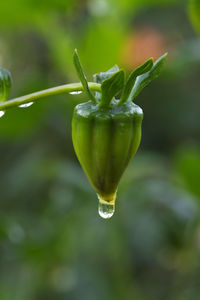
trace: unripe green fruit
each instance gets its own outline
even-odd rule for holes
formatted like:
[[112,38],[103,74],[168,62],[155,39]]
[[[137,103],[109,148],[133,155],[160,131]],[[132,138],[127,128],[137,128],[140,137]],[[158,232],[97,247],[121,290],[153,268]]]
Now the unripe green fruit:
[[72,138],[75,151],[79,161],[92,186],[100,198],[104,201],[110,203],[114,203],[119,182],[123,173],[131,159],[135,154],[139,146],[141,138],[141,125],[143,117],[143,113],[141,108],[133,103],[126,103],[122,105],[117,105],[116,102],[112,104],[110,108],[99,108],[98,103],[97,105],[90,101],[85,103],[77,105],[74,111],[72,123]]
[[[85,103],[77,105],[74,111],[72,125],[72,138],[75,151],[81,165],[94,189],[98,195],[99,201],[99,215],[104,218],[110,218],[114,212],[115,202],[118,185],[121,177],[131,159],[135,154],[139,146],[141,138],[141,126],[143,117],[143,113],[141,108],[132,102],[145,86],[146,86],[154,79],[158,77],[165,61],[167,54],[162,55],[154,64],[152,57],[132,71],[126,82],[125,79],[125,72],[116,65],[107,71],[99,73],[94,75],[94,81],[101,85],[101,89],[93,95],[88,85],[87,79],[85,75],[76,48],[73,57],[77,73],[82,85],[90,100]],[[119,102],[114,98],[121,93]]]

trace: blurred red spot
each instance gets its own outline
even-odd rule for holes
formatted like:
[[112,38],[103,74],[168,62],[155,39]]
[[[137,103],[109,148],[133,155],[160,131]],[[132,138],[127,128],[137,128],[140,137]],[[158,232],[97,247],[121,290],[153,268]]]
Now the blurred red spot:
[[135,68],[137,66],[142,63],[149,58],[153,57],[155,61],[157,58],[167,51],[166,43],[167,45],[167,43],[165,38],[163,34],[156,29],[154,28],[145,27],[145,28],[138,29],[136,32],[133,32],[128,36],[126,41],[122,50],[122,64],[128,68],[129,69]]

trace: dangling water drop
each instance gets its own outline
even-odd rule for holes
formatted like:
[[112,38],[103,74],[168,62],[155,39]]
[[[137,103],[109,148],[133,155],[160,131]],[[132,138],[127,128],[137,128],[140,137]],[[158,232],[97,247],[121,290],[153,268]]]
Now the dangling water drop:
[[5,113],[4,111],[0,111],[0,117],[3,117]]
[[34,102],[31,102],[27,103],[19,105],[20,108],[26,108],[32,105],[33,103]]
[[74,95],[77,95],[82,93],[82,91],[73,91],[68,94]]
[[105,219],[108,219],[112,217],[115,211],[115,201],[109,202],[105,201],[98,195],[99,202],[98,207],[98,212],[101,217]]

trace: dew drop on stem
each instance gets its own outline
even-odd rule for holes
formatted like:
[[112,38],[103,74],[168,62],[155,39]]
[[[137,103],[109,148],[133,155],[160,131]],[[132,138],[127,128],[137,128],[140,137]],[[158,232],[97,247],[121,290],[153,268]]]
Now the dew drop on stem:
[[30,107],[33,103],[34,102],[31,102],[27,103],[19,105],[20,108],[25,108]]
[[82,91],[73,91],[68,94],[74,95],[77,95],[82,93]]
[[4,111],[0,111],[0,118],[4,116],[5,112]]

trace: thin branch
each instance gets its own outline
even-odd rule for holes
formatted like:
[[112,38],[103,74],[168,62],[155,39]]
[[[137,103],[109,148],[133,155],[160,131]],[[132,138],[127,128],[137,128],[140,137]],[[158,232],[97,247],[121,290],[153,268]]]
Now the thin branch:
[[[31,102],[34,102],[42,98],[45,98],[49,96],[54,95],[74,92],[83,91],[83,87],[81,83],[69,83],[71,84],[67,84],[55,87],[40,91],[19,97],[0,103],[0,111],[3,111],[7,109]],[[89,82],[88,85],[91,90],[100,92],[101,90],[101,85],[97,83]]]

